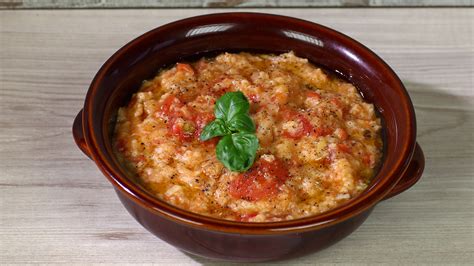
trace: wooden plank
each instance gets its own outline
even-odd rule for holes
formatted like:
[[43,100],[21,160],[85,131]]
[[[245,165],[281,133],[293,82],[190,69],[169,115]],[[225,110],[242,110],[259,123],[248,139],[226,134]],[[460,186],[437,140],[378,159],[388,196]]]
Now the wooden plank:
[[[166,10],[0,11],[0,259],[0,263],[121,263],[206,264],[212,261],[184,254],[146,232],[122,207],[111,186],[91,162],[75,146],[70,131],[73,118],[81,108],[88,85],[101,64],[116,50],[131,39],[155,27],[174,20],[195,15],[223,11],[218,9],[172,9]],[[298,17],[327,25],[351,36],[375,51],[392,66],[404,82],[409,91],[416,108],[418,124],[418,140],[425,152],[427,164],[422,180],[407,192],[380,204],[362,227],[343,241],[321,252],[280,264],[361,263],[413,264],[417,263],[470,264],[474,263],[474,154],[473,25],[474,15],[471,9],[284,9],[256,10]]]

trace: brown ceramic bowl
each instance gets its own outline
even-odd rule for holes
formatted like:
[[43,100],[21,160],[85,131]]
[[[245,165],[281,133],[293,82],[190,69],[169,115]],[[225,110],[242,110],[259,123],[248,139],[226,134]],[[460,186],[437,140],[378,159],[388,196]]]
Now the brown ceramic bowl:
[[[254,13],[224,13],[189,18],[159,27],[135,39],[116,52],[101,68],[90,85],[83,109],[75,119],[73,127],[74,139],[83,152],[92,159],[114,187],[120,200],[133,217],[148,230],[173,246],[190,253],[211,258],[239,261],[258,261],[282,259],[317,251],[334,243],[347,236],[362,224],[376,204],[409,188],[419,179],[424,167],[424,155],[415,140],[416,134],[415,112],[407,91],[395,73],[376,55],[361,44],[342,34],[321,25],[289,17]],[[152,196],[128,179],[124,170],[113,155],[111,141],[115,117],[118,107],[125,105],[132,95],[140,86],[141,82],[154,76],[160,68],[182,60],[192,60],[200,57],[225,51],[243,51],[273,53],[280,53],[292,50],[299,56],[306,58],[318,65],[341,76],[356,86],[368,102],[374,103],[384,121],[385,152],[381,168],[366,191],[342,206],[322,214],[305,218],[281,222],[263,223],[250,223],[229,221],[203,216],[177,208]]]

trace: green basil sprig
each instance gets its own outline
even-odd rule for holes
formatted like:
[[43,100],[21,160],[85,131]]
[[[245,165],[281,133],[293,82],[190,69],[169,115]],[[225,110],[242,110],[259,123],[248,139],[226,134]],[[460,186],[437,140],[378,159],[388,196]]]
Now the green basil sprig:
[[222,137],[218,143],[216,149],[217,158],[224,164],[224,166],[232,171],[242,172],[248,170],[252,165],[255,159],[257,150],[259,146],[258,139],[255,134],[255,126],[248,113],[250,105],[247,99],[243,93],[239,91],[237,92],[228,92],[218,99],[214,108],[214,112],[216,119],[208,124],[203,130],[200,136],[201,141],[205,141],[215,137]]

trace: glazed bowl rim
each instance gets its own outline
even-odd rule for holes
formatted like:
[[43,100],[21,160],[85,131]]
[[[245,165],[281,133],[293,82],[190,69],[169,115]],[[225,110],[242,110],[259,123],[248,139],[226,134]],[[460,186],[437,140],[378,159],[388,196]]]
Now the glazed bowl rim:
[[[104,63],[95,76],[88,90],[83,110],[83,123],[84,137],[92,158],[102,172],[113,185],[115,189],[126,195],[138,204],[147,209],[162,216],[177,222],[204,229],[235,233],[258,234],[279,234],[313,230],[341,222],[369,209],[379,202],[397,183],[407,168],[413,155],[415,145],[416,127],[414,108],[407,91],[399,78],[391,68],[378,56],[365,46],[351,38],[337,31],[313,22],[286,16],[263,13],[245,12],[226,12],[202,15],[178,20],[155,28],[130,41],[116,52]],[[350,43],[350,47],[354,47],[364,52],[387,70],[388,75],[396,81],[397,89],[402,92],[409,116],[408,121],[410,125],[407,130],[410,130],[409,137],[405,142],[398,145],[403,145],[403,151],[396,162],[395,166],[391,168],[388,175],[381,177],[376,174],[376,180],[358,196],[342,205],[323,213],[302,218],[286,221],[257,223],[230,221],[203,215],[184,210],[152,196],[130,180],[123,174],[114,170],[102,154],[107,152],[99,149],[97,143],[98,141],[93,133],[93,98],[94,92],[100,89],[100,83],[109,69],[135,45],[169,27],[186,26],[187,23],[196,22],[204,18],[212,17],[225,19],[226,16],[244,16],[278,20],[286,20],[286,23],[301,23]]]

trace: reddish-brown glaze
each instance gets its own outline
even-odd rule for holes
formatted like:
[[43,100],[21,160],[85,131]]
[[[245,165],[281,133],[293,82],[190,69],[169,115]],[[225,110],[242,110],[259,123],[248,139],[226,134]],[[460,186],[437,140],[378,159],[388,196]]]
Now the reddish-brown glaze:
[[[176,247],[190,253],[212,258],[240,261],[259,261],[289,258],[317,251],[334,243],[351,233],[363,222],[378,202],[395,195],[411,187],[420,177],[424,167],[423,153],[415,141],[416,133],[415,115],[409,96],[399,78],[379,57],[359,43],[340,33],[320,25],[289,17],[252,13],[223,13],[190,18],[162,26],[139,37],[116,52],[101,68],[90,85],[83,109],[77,116],[73,126],[73,135],[77,144],[96,164],[113,185],[120,199],[132,216],[151,232]],[[190,60],[224,51],[243,51],[273,53],[290,51],[330,71],[339,74],[359,88],[367,101],[375,104],[383,119],[385,154],[379,172],[366,191],[346,204],[323,214],[301,219],[270,223],[256,223],[225,221],[188,212],[177,208],[155,198],[130,180],[113,155],[111,141],[115,115],[119,106],[123,106],[140,86],[141,82],[154,76],[159,68],[185,60]],[[182,71],[200,71],[182,65]]]
[[390,198],[399,194],[413,186],[421,177],[424,169],[425,164],[425,160],[423,152],[421,148],[418,143],[416,143],[415,150],[413,156],[409,165],[406,171],[393,189],[391,189],[389,193],[384,197],[384,200]]

